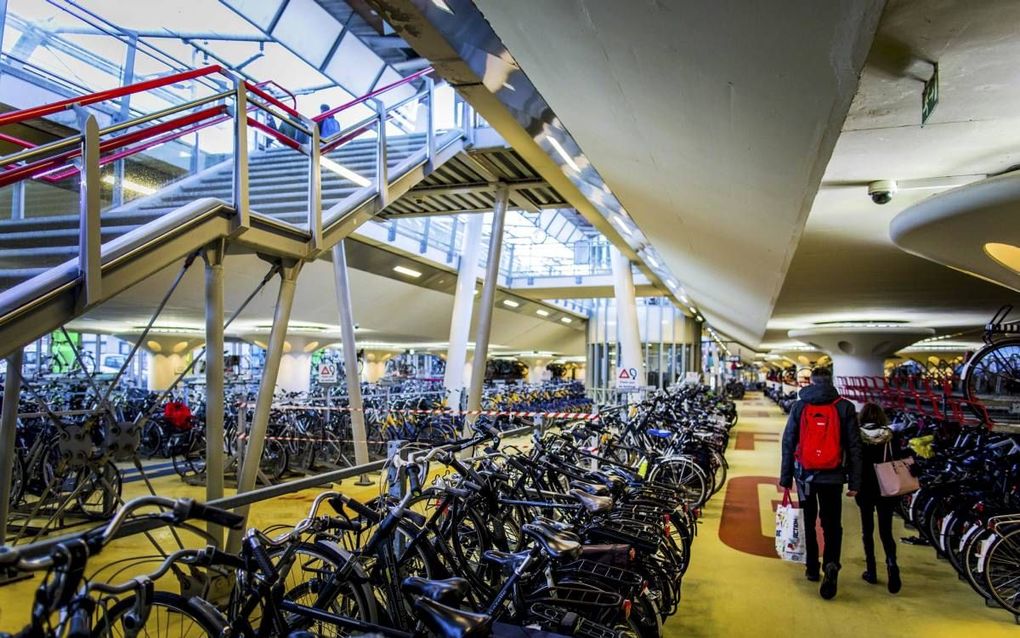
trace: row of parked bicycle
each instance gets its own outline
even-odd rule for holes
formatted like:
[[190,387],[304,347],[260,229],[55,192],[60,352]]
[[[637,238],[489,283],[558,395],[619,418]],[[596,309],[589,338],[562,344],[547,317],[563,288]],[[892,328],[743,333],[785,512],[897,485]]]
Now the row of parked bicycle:
[[[161,394],[128,388],[102,398],[103,390],[81,377],[48,386],[26,384],[19,411],[10,504],[28,521],[42,516],[50,522],[68,515],[103,520],[111,515],[123,492],[124,472],[115,464],[159,457],[169,459],[173,470],[190,483],[204,481],[206,448],[204,392],[194,386],[159,406]],[[269,434],[261,459],[261,476],[276,482],[291,470],[308,472],[353,465],[353,434],[345,395],[336,394],[313,398],[297,394],[280,395],[270,417]],[[381,459],[390,439],[440,443],[457,437],[464,419],[457,415],[421,413],[445,408],[444,393],[433,386],[418,383],[393,389],[365,388],[366,425],[370,456]],[[583,410],[590,406],[581,384],[549,384],[523,389],[488,388],[484,407],[495,410],[520,409]],[[226,400],[224,449],[228,473],[238,466],[254,411],[254,398],[245,392],[234,392]],[[492,417],[488,423],[503,428],[522,423],[514,417]]]
[[[0,569],[46,573],[32,605],[23,609],[30,623],[20,635],[29,638],[111,636],[339,636],[371,634],[399,638],[428,635],[452,638],[498,635],[566,635],[586,638],[659,637],[663,623],[678,610],[682,578],[689,565],[698,509],[725,478],[725,446],[736,417],[732,404],[696,387],[658,394],[632,412],[608,409],[599,428],[584,422],[535,436],[528,452],[501,442],[499,429],[479,421],[473,437],[436,446],[410,442],[390,459],[391,490],[365,504],[335,490],[319,493],[305,518],[292,526],[244,531],[238,550],[180,548],[160,555],[116,562],[97,570],[100,554],[115,537],[157,524],[203,532],[194,522],[202,520],[238,530],[244,520],[233,513],[191,501],[149,496],[127,502],[109,523],[47,549],[44,556],[27,546],[0,550]],[[123,582],[109,582],[127,571],[145,573]]]
[[993,432],[983,428],[961,428],[958,424],[901,413],[892,424],[901,433],[901,439],[911,446],[921,488],[904,499],[902,510],[903,517],[935,551],[938,557],[947,561],[958,573],[989,605],[1002,607],[1020,620],[1020,442],[1017,435]]

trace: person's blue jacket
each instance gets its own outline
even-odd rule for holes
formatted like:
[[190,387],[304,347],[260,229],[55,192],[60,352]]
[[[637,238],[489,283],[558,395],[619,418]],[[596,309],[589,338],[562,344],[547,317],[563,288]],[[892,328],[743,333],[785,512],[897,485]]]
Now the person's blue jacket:
[[327,138],[340,132],[340,123],[332,116],[328,117],[319,122],[320,138]]

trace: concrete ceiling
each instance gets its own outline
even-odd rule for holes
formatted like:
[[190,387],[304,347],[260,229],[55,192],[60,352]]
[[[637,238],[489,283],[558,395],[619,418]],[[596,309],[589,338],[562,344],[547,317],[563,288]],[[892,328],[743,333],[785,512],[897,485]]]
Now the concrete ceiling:
[[742,341],[755,344],[761,340],[823,172],[855,90],[882,4],[881,0],[784,3],[782,12],[769,3],[738,2],[570,0],[477,0],[478,5],[513,56],[713,325]]
[[[445,343],[448,339],[453,305],[453,295],[352,268],[350,274],[355,319],[361,329],[357,332],[358,342],[397,344]],[[491,344],[510,351],[543,351],[573,355],[584,354],[584,331],[580,319],[570,327],[498,308],[494,315]],[[174,265],[95,309],[73,323],[76,329],[109,332],[137,332],[149,319],[147,313],[156,307],[177,274],[180,265]],[[324,334],[334,342],[339,339],[336,297],[331,262],[318,260],[305,265],[298,279],[290,333],[303,334],[301,324],[322,324],[333,327]],[[204,325],[204,275],[200,260],[188,272],[158,321],[157,326],[200,328]],[[225,305],[228,318],[257,286],[269,269],[269,264],[251,255],[228,255],[225,264]],[[278,278],[268,284],[228,330],[228,335],[265,334],[271,325],[278,287]]]
[[[774,312],[766,339],[767,345],[788,342],[787,330],[833,320],[899,320],[949,333],[982,325],[1002,303],[1020,303],[1018,293],[900,251],[889,239],[889,221],[906,208],[939,192],[935,190],[901,191],[884,207],[871,203],[865,184],[878,179],[909,180],[998,173],[1020,162],[1020,76],[1016,63],[1020,56],[1016,27],[1020,22],[1020,3],[1010,0],[963,3],[940,0],[891,0],[886,8],[843,131],[837,143]],[[926,125],[920,126],[921,90],[933,70],[929,60],[940,62],[940,102]]]

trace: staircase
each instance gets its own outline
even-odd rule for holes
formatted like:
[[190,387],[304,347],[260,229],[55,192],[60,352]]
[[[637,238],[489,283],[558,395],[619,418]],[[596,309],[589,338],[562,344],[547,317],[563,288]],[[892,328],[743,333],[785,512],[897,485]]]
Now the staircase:
[[[23,219],[0,221],[0,293],[69,260],[78,258],[79,216],[75,213]],[[307,158],[288,148],[277,147],[251,154],[249,158],[250,207],[253,212],[307,231],[309,163]],[[155,220],[174,210],[203,198],[213,198],[227,202],[232,200],[233,162],[228,160],[149,196],[138,199],[102,214],[102,240],[104,244],[132,230]],[[375,184],[376,177],[377,147],[375,139],[354,141],[328,154],[329,159]],[[362,186],[329,170],[322,169],[322,210],[328,210],[360,190]],[[426,139],[424,133],[387,137],[387,165],[391,172],[425,147]]]

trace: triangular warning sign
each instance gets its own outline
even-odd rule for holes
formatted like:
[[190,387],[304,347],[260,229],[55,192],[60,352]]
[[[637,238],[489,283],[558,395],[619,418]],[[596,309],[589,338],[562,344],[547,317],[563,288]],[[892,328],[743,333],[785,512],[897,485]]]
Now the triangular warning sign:
[[622,368],[620,373],[619,376],[620,379],[630,379],[630,377],[626,368]]

